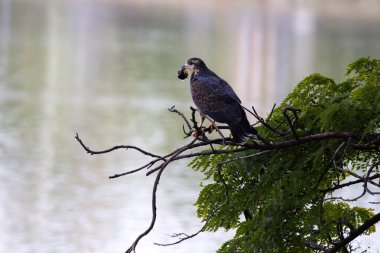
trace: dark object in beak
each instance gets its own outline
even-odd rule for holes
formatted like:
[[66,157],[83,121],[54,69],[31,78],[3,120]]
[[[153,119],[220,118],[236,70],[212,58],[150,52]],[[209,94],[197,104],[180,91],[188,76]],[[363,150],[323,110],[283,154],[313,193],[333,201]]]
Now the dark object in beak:
[[188,72],[186,68],[186,66],[182,66],[182,67],[177,73],[177,77],[182,80],[186,79],[188,76]]

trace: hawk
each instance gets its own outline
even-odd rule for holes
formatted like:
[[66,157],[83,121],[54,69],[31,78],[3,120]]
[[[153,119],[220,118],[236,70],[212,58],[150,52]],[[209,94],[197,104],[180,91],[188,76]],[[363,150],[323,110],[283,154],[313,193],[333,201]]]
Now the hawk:
[[256,139],[258,135],[256,130],[252,128],[247,118],[245,111],[241,105],[241,101],[228,83],[210,70],[202,60],[198,58],[190,58],[178,73],[178,78],[185,79],[188,74],[187,70],[191,71],[190,85],[192,98],[195,104],[198,108],[203,119],[206,115],[215,121],[221,123],[226,123],[229,127],[234,141],[238,143],[245,143],[250,138]]

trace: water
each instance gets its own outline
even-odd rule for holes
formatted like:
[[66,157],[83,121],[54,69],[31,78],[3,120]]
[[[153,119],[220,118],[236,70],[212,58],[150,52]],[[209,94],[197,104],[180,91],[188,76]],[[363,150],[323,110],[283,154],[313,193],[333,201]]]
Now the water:
[[[204,59],[212,69],[232,84],[245,105],[253,105],[264,115],[289,92],[296,83],[312,72],[318,72],[342,80],[344,67],[358,57],[380,57],[380,26],[379,4],[370,0],[371,5],[352,3],[344,8],[335,3],[317,5],[312,3],[298,4],[292,1],[268,1],[263,6],[257,3],[197,2],[186,3],[169,1],[159,5],[148,1],[137,2],[99,1],[20,1],[0,0],[0,201],[0,252],[123,252],[137,235],[150,224],[150,200],[153,177],[144,177],[145,172],[109,181],[108,176],[141,166],[147,159],[131,150],[96,156],[88,156],[74,139],[75,133],[79,133],[87,145],[94,149],[103,149],[119,144],[136,145],[158,154],[164,154],[183,144],[182,123],[179,117],[166,111],[173,105],[188,115],[191,102],[187,81],[183,82],[176,79],[176,72],[188,57],[198,56]],[[152,242],[170,242],[168,235],[177,232],[193,233],[203,225],[197,218],[193,204],[196,199],[202,175],[191,170],[185,161],[176,163],[165,171],[158,192],[158,218],[156,227],[151,234],[140,242],[138,252],[212,252],[234,234],[223,232],[201,234],[196,238],[170,248],[155,247]]]

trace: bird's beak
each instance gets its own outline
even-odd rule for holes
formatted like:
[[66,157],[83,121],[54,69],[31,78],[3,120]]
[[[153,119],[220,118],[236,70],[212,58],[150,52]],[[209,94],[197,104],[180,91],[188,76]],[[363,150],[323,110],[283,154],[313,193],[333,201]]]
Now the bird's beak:
[[193,65],[190,65],[187,63],[182,67],[187,70],[193,71],[194,67]]

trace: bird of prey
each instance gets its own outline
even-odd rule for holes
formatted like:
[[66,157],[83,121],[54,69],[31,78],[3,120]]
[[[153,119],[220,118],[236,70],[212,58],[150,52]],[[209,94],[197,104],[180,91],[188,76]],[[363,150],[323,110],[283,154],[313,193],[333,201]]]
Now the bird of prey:
[[250,125],[240,100],[229,84],[210,70],[202,60],[198,58],[190,58],[178,73],[178,78],[183,79],[187,78],[187,70],[191,71],[190,83],[192,99],[199,110],[203,119],[205,115],[217,122],[224,123],[228,125],[232,134],[234,141],[238,143],[245,143],[250,138],[257,139],[257,131]]

